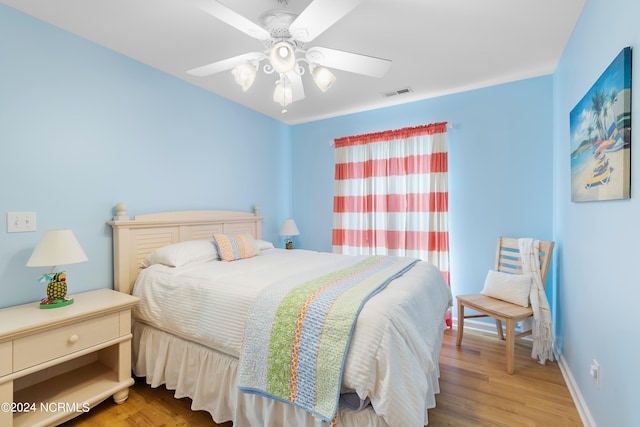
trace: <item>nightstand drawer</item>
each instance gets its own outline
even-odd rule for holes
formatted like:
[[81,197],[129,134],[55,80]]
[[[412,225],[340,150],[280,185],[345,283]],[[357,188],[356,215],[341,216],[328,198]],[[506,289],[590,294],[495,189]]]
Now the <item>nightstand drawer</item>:
[[13,351],[14,371],[18,371],[98,344],[119,337],[119,313],[109,315],[87,320],[70,325],[57,328],[14,340]]

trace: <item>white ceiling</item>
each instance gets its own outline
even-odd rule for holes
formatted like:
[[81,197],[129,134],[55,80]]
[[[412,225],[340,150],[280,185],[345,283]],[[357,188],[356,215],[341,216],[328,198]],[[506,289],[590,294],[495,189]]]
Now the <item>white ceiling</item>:
[[[553,73],[586,0],[364,0],[351,12],[307,45],[320,46],[392,60],[391,68],[383,78],[368,77],[333,69],[338,81],[323,94],[306,73],[303,77],[306,98],[288,105],[286,114],[272,98],[276,77],[259,72],[254,85],[245,93],[235,82],[229,70],[206,77],[196,77],[186,74],[187,70],[245,53],[264,50],[262,43],[202,11],[198,6],[200,0],[0,0],[0,2],[257,111],[289,124],[295,124],[429,98]],[[289,0],[287,7],[274,0],[219,0],[225,5],[256,23],[261,14],[270,9],[285,9],[299,14],[311,0]],[[413,92],[389,97],[381,94],[410,87]]]

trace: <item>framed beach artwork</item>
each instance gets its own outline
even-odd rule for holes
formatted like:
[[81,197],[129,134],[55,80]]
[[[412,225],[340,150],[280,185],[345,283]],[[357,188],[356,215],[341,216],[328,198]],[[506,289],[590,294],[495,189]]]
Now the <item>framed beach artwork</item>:
[[631,47],[623,49],[570,113],[571,173],[571,196],[573,202],[599,201],[630,198],[631,136]]

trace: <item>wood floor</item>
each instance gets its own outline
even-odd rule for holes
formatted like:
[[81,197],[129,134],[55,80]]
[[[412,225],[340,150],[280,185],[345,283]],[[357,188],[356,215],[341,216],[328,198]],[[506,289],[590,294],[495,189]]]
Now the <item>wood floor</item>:
[[[504,360],[504,343],[492,335],[466,330],[461,349],[455,346],[456,331],[447,330],[445,335],[439,363],[441,372],[440,385],[441,391],[437,398],[437,407],[429,411],[429,427],[450,426],[460,427],[569,426],[583,426],[562,376],[557,363],[539,364],[530,357],[531,347],[526,341],[519,341],[516,345],[515,375],[506,375]],[[131,389],[129,398],[123,405],[115,405],[111,398],[77,418],[64,424],[65,427],[119,427],[220,426],[231,427],[233,423],[215,424],[207,412],[190,410],[190,399],[175,399],[172,392],[163,387],[152,389],[139,379]]]

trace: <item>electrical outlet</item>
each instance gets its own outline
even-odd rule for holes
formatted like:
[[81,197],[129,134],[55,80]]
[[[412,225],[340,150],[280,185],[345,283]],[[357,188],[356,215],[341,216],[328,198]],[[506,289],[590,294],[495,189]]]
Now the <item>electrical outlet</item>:
[[594,358],[590,366],[590,373],[596,387],[599,388],[599,381],[600,377],[599,370],[599,364]]
[[7,212],[7,232],[11,233],[16,232],[32,232],[36,231],[36,212]]

